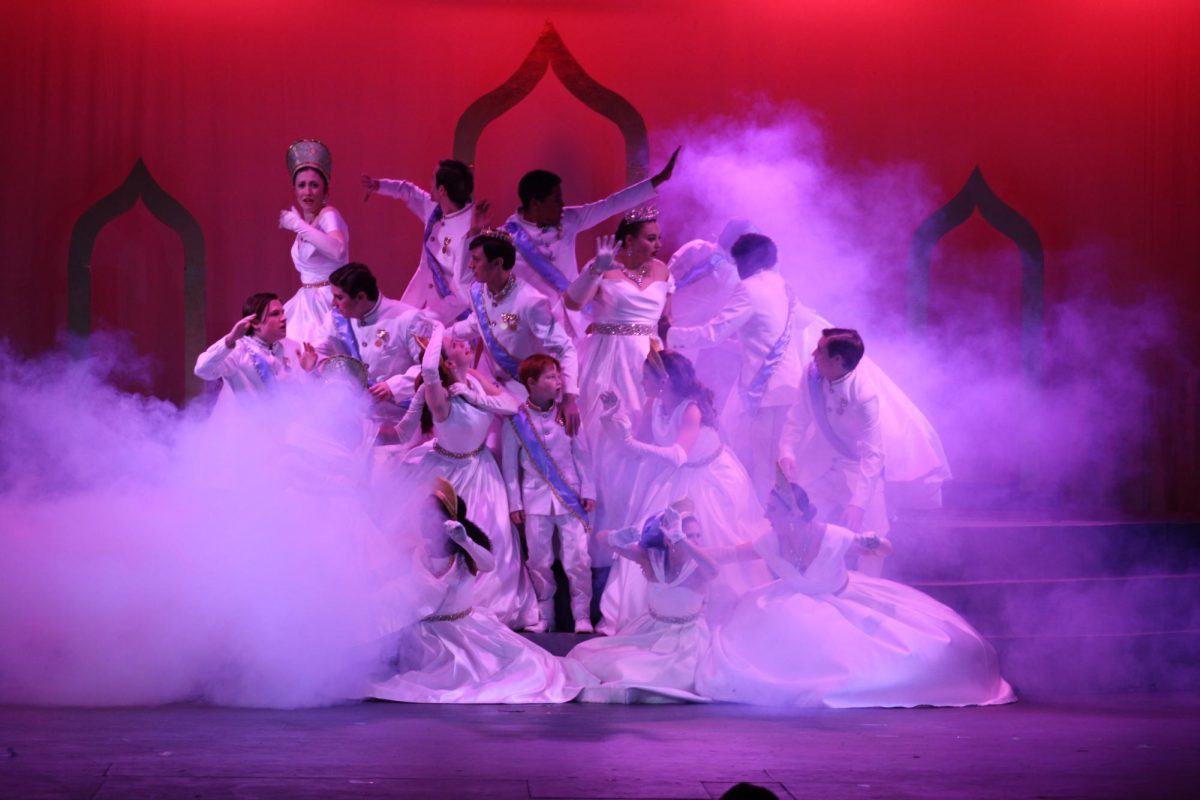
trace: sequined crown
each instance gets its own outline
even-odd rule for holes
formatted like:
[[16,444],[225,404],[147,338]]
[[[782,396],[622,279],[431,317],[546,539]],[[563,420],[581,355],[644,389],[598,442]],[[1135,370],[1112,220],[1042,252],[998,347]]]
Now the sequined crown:
[[623,217],[624,221],[631,223],[637,223],[657,220],[659,215],[657,207],[652,204],[648,204],[643,206],[637,207],[626,212]]
[[489,227],[482,230],[477,237],[491,239],[503,242],[513,246],[515,237],[508,231],[501,228],[493,228]]
[[332,158],[329,150],[323,143],[315,139],[302,139],[295,142],[287,149],[287,162],[289,174],[293,179],[298,171],[305,168],[313,168],[320,172],[327,182],[331,179]]

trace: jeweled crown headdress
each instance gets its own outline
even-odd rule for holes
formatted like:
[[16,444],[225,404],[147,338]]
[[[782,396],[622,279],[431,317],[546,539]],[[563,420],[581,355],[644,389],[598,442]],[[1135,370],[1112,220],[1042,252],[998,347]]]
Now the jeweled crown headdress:
[[643,206],[633,208],[626,212],[623,217],[624,221],[631,223],[636,223],[653,221],[657,220],[659,215],[657,207],[652,204],[648,204]]
[[482,230],[476,237],[480,237],[504,242],[510,245],[514,245],[514,237],[510,232],[502,228],[493,228],[489,227]]
[[305,168],[313,168],[320,172],[328,184],[331,176],[332,158],[329,150],[323,143],[315,139],[302,139],[295,142],[287,149],[287,162],[289,174],[293,179],[298,171]]

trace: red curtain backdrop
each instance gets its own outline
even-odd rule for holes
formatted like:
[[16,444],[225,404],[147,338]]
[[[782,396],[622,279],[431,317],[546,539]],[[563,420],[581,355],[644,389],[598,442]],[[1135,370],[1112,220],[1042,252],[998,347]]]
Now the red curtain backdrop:
[[[662,134],[713,115],[736,115],[752,97],[810,109],[825,127],[833,165],[913,163],[948,201],[978,164],[997,195],[1034,223],[1046,249],[1046,308],[1075,297],[1082,283],[1118,301],[1151,290],[1169,294],[1189,313],[1200,294],[1200,155],[1200,5],[1190,0],[963,4],[954,0],[777,0],[773,2],[427,2],[272,0],[57,0],[9,7],[0,30],[0,120],[6,290],[0,297],[1,332],[27,353],[50,347],[67,320],[67,241],[79,215],[122,182],[140,157],[160,185],[199,220],[207,245],[206,325],[210,340],[230,327],[246,294],[268,288],[289,296],[297,283],[287,254],[291,236],[276,229],[276,214],[291,201],[283,151],[297,137],[317,137],[329,144],[334,156],[332,198],[351,225],[353,257],[376,268],[387,292],[398,296],[416,264],[421,223],[385,197],[362,203],[358,174],[428,181],[437,158],[450,156],[455,123],[467,105],[508,78],[550,20],[591,77],[628,99],[646,119],[654,165],[675,145]],[[531,97],[483,133],[478,150],[479,197],[490,198],[500,219],[515,207],[515,177],[536,164],[567,176],[568,203],[599,197],[624,182],[622,140],[612,124],[582,107],[549,74]],[[93,322],[131,330],[138,347],[163,364],[156,391],[182,398],[181,255],[177,237],[140,209],[102,233],[93,258]],[[944,241],[933,265],[935,282],[951,262],[979,253],[1014,266],[1017,258],[975,221]],[[1172,387],[1170,410],[1195,437],[1195,383]],[[1164,470],[1195,466],[1195,455],[1159,440],[1146,445]],[[1179,333],[1181,351],[1197,351],[1200,323],[1185,312]],[[705,232],[674,231],[669,244]],[[1080,268],[1079,252],[1102,252]]]

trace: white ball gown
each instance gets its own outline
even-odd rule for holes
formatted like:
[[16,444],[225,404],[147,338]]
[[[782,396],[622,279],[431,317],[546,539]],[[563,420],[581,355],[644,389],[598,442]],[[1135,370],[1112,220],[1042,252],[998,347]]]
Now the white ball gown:
[[[630,453],[624,453],[625,466],[608,480],[635,477],[646,484],[645,495],[632,518],[634,523],[684,498],[691,500],[703,534],[705,547],[731,547],[751,541],[764,530],[763,513],[745,469],[714,427],[702,426],[682,466],[676,467],[653,457],[639,458]],[[635,564],[624,558],[614,563],[601,603],[603,618],[601,630],[609,633],[619,630],[646,609],[646,578]],[[731,565],[723,570],[714,591],[720,597],[731,591],[738,595],[772,579],[769,571],[759,561]],[[685,411],[694,403],[687,399],[665,414],[659,400],[655,398],[646,409],[651,421],[650,428],[654,445],[672,446],[678,439]]]
[[302,234],[296,234],[291,249],[292,260],[303,286],[284,304],[287,321],[288,337],[298,342],[317,342],[321,340],[329,324],[329,315],[332,308],[332,290],[328,283],[330,275],[349,260],[349,233],[347,224],[336,209],[326,205],[318,214],[312,224],[326,233],[339,232],[346,244],[344,257],[339,259],[331,258],[320,252],[312,243],[305,240]]
[[694,689],[697,665],[709,642],[709,627],[703,615],[708,582],[695,579],[697,564],[690,560],[673,580],[668,580],[664,565],[665,551],[653,548],[647,552],[656,580],[647,584],[645,609],[612,636],[592,639],[576,646],[566,658],[580,664],[601,683],[584,689],[579,699],[586,702],[624,703],[701,702],[705,700]]
[[[451,397],[449,416],[443,422],[434,421],[434,438],[415,447],[404,456],[400,469],[403,485],[414,487],[414,491],[429,492],[435,476],[443,477],[452,485],[458,497],[466,502],[469,517],[490,538],[496,563],[495,569],[480,576],[476,596],[480,605],[490,610],[505,624],[516,629],[532,624],[537,618],[535,595],[522,563],[518,534],[510,519],[506,488],[499,467],[485,443],[493,417],[492,412],[478,408],[461,397]],[[466,383],[478,395],[486,394],[477,378],[468,375]]]
[[419,703],[509,704],[522,703],[560,703],[572,700],[590,677],[575,665],[558,658],[505,627],[489,610],[472,604],[476,581],[462,557],[426,559],[429,570],[435,574],[442,572],[441,582],[445,593],[433,613],[401,632],[397,642],[396,674],[375,684],[369,694],[378,699]]
[[843,527],[827,525],[817,554],[807,569],[799,568],[781,554],[778,535],[773,531],[756,540],[753,546],[779,578],[743,597],[729,620],[714,630],[711,645],[699,668],[696,691],[715,700],[773,706],[888,707],[993,705],[1015,701],[1012,690],[999,674],[995,650],[956,612],[909,586],[847,570],[844,561],[855,535]]

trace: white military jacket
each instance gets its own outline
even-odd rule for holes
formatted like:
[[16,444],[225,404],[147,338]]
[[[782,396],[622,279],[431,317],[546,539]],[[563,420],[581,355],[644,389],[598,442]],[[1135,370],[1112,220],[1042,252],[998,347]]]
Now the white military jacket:
[[[524,510],[526,514],[549,515],[571,513],[537,469],[510,422],[506,418],[502,428],[502,467],[511,511]],[[559,469],[565,481],[576,490],[580,499],[595,499],[595,490],[581,436],[569,437],[558,420],[558,407],[556,403],[547,411],[541,411],[527,402],[522,406],[550,456]]]

